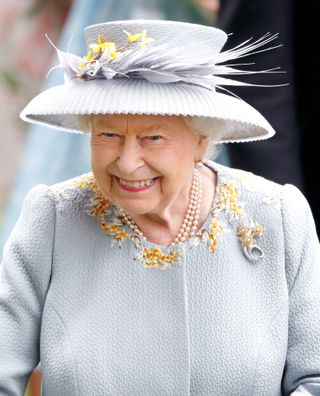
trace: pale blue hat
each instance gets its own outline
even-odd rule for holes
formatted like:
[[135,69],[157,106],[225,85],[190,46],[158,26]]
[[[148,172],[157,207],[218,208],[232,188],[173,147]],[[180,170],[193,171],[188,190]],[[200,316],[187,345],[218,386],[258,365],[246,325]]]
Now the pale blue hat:
[[[57,67],[64,69],[65,83],[46,90],[35,97],[21,112],[20,117],[27,122],[41,124],[70,132],[90,133],[89,119],[92,114],[146,114],[191,116],[206,118],[206,126],[210,133],[216,133],[220,137],[219,142],[242,142],[266,139],[274,135],[275,131],[264,117],[244,100],[229,94],[226,86],[252,85],[224,77],[257,72],[239,70],[233,66],[222,64],[254,53],[261,47],[275,39],[277,35],[268,34],[253,43],[249,40],[230,50],[221,52],[228,37],[226,33],[213,27],[174,21],[142,20],[128,20],[102,23],[85,27],[85,35],[89,51],[86,57],[81,57],[68,52],[57,51],[60,63]],[[271,69],[257,73],[275,72]]]

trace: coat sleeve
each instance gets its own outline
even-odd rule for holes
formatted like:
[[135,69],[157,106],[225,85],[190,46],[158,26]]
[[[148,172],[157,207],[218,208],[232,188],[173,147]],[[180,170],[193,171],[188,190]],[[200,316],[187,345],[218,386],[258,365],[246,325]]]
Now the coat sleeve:
[[285,240],[286,268],[289,298],[289,316],[287,356],[282,384],[284,395],[305,396],[320,396],[320,252],[319,243],[312,214],[309,205],[301,192],[292,185],[288,184],[283,187],[282,212]]
[[44,185],[37,185],[29,191],[24,201],[19,219],[4,248],[3,261],[0,265],[0,395],[23,395],[30,375],[39,362],[39,345],[40,329],[42,312],[50,280],[54,233],[55,210],[54,201],[47,195],[48,187]]

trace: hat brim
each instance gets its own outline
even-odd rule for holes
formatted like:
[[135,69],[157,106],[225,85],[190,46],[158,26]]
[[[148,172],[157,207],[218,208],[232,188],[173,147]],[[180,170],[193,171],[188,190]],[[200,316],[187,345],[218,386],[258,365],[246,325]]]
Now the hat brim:
[[92,114],[114,114],[169,115],[203,117],[207,119],[206,126],[207,132],[218,135],[217,143],[234,142],[244,142],[262,140],[272,137],[276,132],[264,117],[255,109],[247,103],[230,95],[217,92],[198,86],[184,83],[172,83],[168,84],[152,83],[142,79],[130,79],[121,78],[110,80],[99,80],[83,81],[77,80],[45,90],[34,98],[21,112],[20,117],[25,121],[59,129],[68,132],[90,133],[90,125],[88,121]]

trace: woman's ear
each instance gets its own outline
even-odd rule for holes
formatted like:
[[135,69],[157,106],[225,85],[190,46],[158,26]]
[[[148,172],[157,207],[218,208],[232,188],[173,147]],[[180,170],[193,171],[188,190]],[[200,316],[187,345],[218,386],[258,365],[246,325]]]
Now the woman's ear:
[[206,135],[200,134],[198,139],[198,143],[195,154],[195,159],[196,161],[200,161],[204,158],[205,154],[209,141],[208,137]]

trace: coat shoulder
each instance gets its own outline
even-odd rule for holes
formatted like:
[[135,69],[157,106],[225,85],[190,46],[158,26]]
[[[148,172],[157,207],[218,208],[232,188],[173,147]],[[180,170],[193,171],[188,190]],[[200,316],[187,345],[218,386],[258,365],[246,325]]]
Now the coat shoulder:
[[97,210],[113,204],[105,198],[99,188],[92,172],[89,172],[78,176],[49,186],[49,195],[54,200],[58,210],[62,213],[64,211],[75,211],[79,213],[87,212],[87,213],[91,214],[92,210]]
[[277,209],[281,212],[281,216],[287,216],[302,220],[310,209],[309,203],[303,193],[294,185],[287,183],[283,185],[270,180],[247,171],[223,166],[223,170],[231,182],[232,181],[241,191],[241,196],[247,202],[247,206],[250,203],[253,207],[261,205],[269,205]]
[[238,201],[243,203],[248,210],[252,210],[260,208],[262,205],[264,209],[269,207],[276,210],[278,213],[281,209],[281,202],[283,194],[285,190],[284,186],[280,184],[248,171],[246,171],[214,163],[213,168],[215,168],[218,173],[218,188],[224,188],[224,186],[231,186],[234,188],[236,197]]
[[231,178],[235,181],[240,184],[243,189],[252,192],[256,191],[260,191],[263,193],[270,192],[272,191],[277,193],[281,193],[283,185],[270,180],[258,175],[251,172],[240,169],[223,166],[224,170],[229,176]]
[[75,177],[49,186],[50,193],[52,198],[53,198],[58,202],[65,200],[78,199],[91,192],[95,192],[98,188],[94,177],[92,171]]

